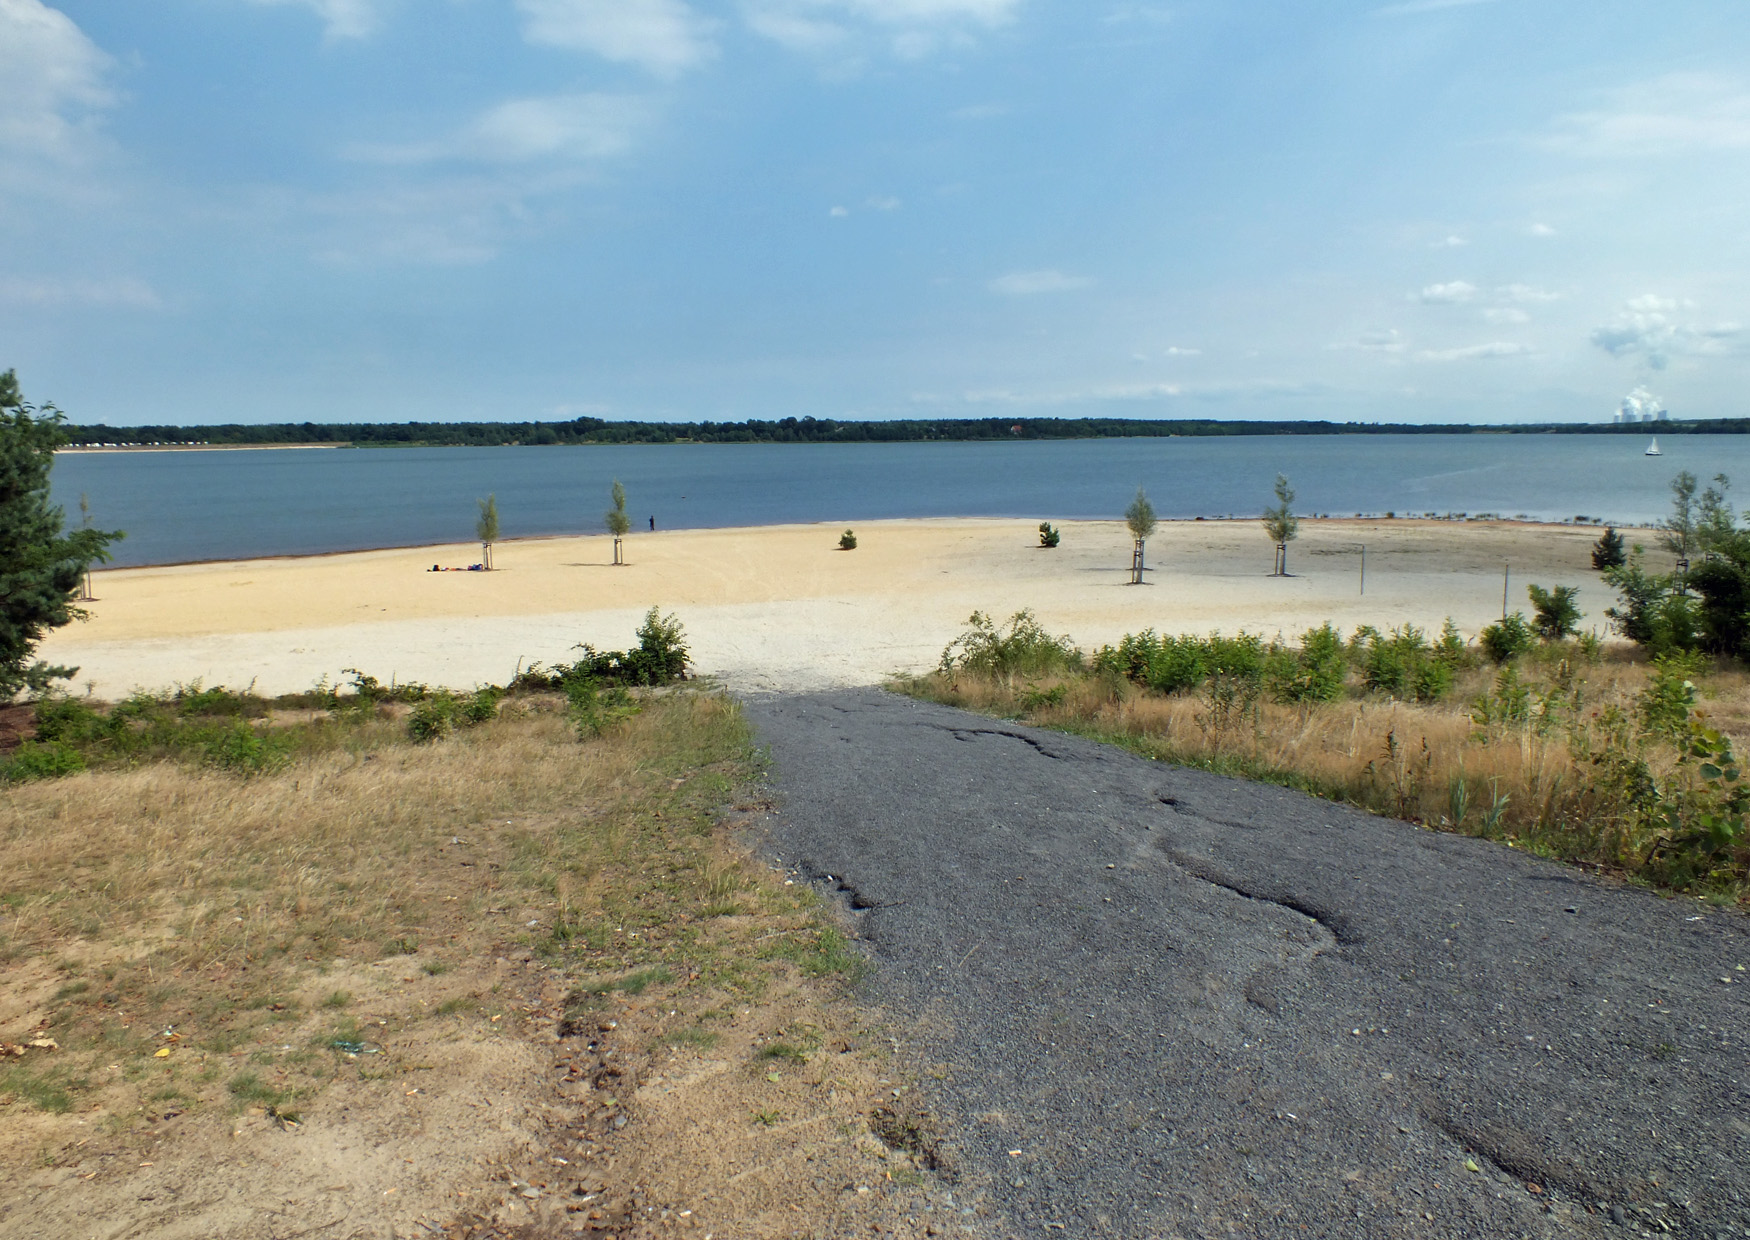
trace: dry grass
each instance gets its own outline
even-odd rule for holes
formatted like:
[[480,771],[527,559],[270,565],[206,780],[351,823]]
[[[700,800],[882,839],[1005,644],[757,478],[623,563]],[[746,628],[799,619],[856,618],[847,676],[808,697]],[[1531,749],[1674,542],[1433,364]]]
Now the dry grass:
[[[20,785],[0,791],[0,957],[18,987],[0,1013],[0,1042],[51,1029],[60,1046],[49,1086],[27,1059],[0,1065],[0,1096],[12,1091],[61,1108],[95,1085],[85,1078],[100,1061],[147,1067],[162,1045],[226,1055],[347,1033],[346,1001],[324,977],[355,963],[407,956],[405,968],[435,976],[509,946],[604,975],[659,963],[691,981],[758,987],[757,963],[735,948],[735,912],[801,913],[807,896],[774,884],[713,832],[714,812],[753,768],[747,730],[733,704],[718,696],[676,694],[658,698],[610,736],[581,744],[560,714],[525,708],[435,745],[389,742],[367,750],[330,749],[258,778],[162,762]],[[283,1097],[309,1097],[331,1073],[322,1057],[277,1056]],[[195,1095],[225,1101],[209,1080]]]
[[[1592,758],[1605,742],[1601,722],[1613,708],[1633,718],[1650,671],[1625,648],[1611,648],[1595,663],[1562,663],[1557,655],[1528,661],[1522,674],[1538,695],[1560,696],[1543,723],[1480,726],[1473,718],[1473,703],[1495,687],[1494,668],[1464,671],[1448,700],[1426,706],[1373,695],[1322,704],[1284,705],[1262,700],[1225,718],[1205,695],[1161,695],[1108,676],[1074,675],[1014,684],[961,672],[937,673],[901,684],[903,690],[938,701],[1109,740],[1159,759],[1279,783],[1434,827],[1481,835],[1544,855],[1625,873],[1637,872],[1648,841],[1638,836],[1618,790],[1599,778]],[[1741,753],[1750,737],[1750,677],[1737,670],[1717,670],[1704,681],[1700,706],[1709,725],[1726,733]],[[1673,775],[1675,750],[1649,748],[1650,772],[1656,780]]]

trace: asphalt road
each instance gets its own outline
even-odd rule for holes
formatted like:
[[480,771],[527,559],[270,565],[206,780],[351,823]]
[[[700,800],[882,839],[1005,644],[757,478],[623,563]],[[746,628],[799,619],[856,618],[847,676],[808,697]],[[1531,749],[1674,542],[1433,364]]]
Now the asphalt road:
[[868,690],[750,700],[746,709],[772,754],[778,799],[768,844],[781,861],[846,899],[874,961],[872,995],[909,1026],[918,1062],[947,1065],[936,1094],[967,1168],[991,1188],[999,1235],[1058,1236],[1750,1236],[1750,917],[1609,885],[1494,844],[1427,831],[1286,791],[1153,763],[1105,746]]

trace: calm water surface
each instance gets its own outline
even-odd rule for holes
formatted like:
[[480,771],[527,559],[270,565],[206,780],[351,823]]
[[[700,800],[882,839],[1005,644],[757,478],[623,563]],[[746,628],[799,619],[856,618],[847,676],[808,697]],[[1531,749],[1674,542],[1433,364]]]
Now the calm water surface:
[[701,528],[819,521],[846,524],[891,517],[994,516],[1057,520],[1118,517],[1140,483],[1162,517],[1253,515],[1272,502],[1271,485],[1279,470],[1291,477],[1301,514],[1492,512],[1551,520],[1590,515],[1625,524],[1655,520],[1668,511],[1669,481],[1682,468],[1706,479],[1721,471],[1750,483],[1750,436],[1669,436],[1658,459],[1643,456],[1646,440],[1630,436],[1421,435],[1092,440],[1067,442],[264,450],[60,455],[53,474],[54,496],[76,520],[81,492],[89,496],[95,525],[127,530],[114,562],[138,565],[456,542],[472,539],[477,498],[496,493],[504,537],[601,532],[611,481],[623,481],[636,528]]

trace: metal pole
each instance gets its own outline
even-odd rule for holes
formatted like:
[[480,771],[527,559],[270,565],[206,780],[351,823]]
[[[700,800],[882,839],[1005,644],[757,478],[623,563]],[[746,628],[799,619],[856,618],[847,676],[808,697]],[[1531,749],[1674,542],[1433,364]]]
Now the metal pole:
[[1365,555],[1366,549],[1363,543],[1360,548],[1360,595],[1365,596]]
[[1504,560],[1503,589],[1502,616],[1503,622],[1507,617],[1509,586],[1510,562]]

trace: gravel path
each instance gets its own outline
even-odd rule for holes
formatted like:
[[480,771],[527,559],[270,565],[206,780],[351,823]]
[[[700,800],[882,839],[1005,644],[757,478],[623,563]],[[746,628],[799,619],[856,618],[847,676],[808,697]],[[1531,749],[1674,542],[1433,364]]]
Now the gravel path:
[[1156,764],[1105,746],[868,690],[750,700],[747,710],[773,755],[779,801],[768,843],[786,865],[845,895],[875,960],[873,996],[913,1023],[918,1059],[948,1066],[938,1097],[968,1168],[991,1186],[998,1235],[1107,1236],[1750,1236],[1750,918],[1608,885],[1495,845],[1421,830],[1279,789]]

